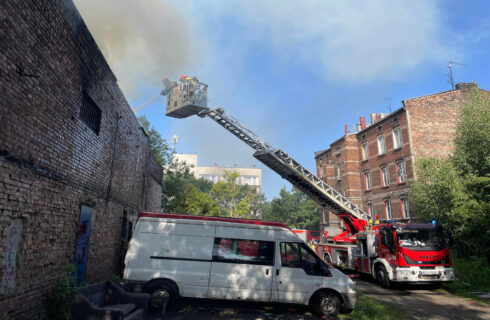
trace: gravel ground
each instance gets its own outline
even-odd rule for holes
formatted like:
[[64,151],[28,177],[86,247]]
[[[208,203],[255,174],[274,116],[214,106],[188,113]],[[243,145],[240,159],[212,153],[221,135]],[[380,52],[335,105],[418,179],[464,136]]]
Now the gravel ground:
[[431,289],[426,286],[405,286],[393,289],[384,289],[367,280],[361,279],[357,279],[357,285],[358,292],[366,295],[386,304],[393,305],[419,318],[431,320],[448,320],[471,319],[477,319],[486,320],[490,319],[490,304],[470,300],[452,295],[444,291]]

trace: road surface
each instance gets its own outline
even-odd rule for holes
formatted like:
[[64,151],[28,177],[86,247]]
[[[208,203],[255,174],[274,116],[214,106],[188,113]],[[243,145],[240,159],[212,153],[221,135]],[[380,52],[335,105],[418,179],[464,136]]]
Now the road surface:
[[358,292],[375,299],[385,304],[393,305],[403,310],[408,314],[413,315],[415,319],[440,320],[478,319],[485,320],[490,319],[490,304],[487,304],[458,297],[441,290],[431,290],[426,287],[405,287],[393,289],[384,289],[367,280],[361,279],[356,279]]

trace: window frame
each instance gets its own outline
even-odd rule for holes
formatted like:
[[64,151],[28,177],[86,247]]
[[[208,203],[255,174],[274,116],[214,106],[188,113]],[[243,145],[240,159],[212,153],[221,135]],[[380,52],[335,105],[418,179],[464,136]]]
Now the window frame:
[[[386,153],[386,140],[384,136],[385,135],[378,135],[376,139],[377,139],[378,155],[385,155]],[[381,144],[380,141],[382,141],[382,148],[380,148]],[[383,139],[380,139],[381,138]]]
[[364,179],[365,187],[366,191],[372,190],[372,180],[371,173],[370,171],[366,171],[365,173],[364,171]]
[[[252,239],[242,239],[223,237],[215,237],[214,239],[212,255],[212,262],[229,263],[244,264],[257,265],[270,266],[274,266],[275,254],[275,241],[268,241]],[[272,248],[272,251],[270,259],[262,261],[253,261],[245,259],[233,258],[226,258],[219,255],[219,244],[221,240],[230,240],[231,242],[230,248],[238,249],[238,241],[244,241],[259,242],[258,253],[260,258],[260,253],[263,249],[262,244],[268,243]],[[237,243],[234,244],[235,240]]]
[[370,217],[374,217],[375,215],[374,210],[374,206],[372,202],[368,202],[370,203],[367,203],[367,208],[368,214]]
[[407,197],[401,197],[400,199],[401,213],[403,218],[406,219],[411,219],[410,210],[409,202]]
[[392,212],[392,208],[390,199],[385,199],[384,202],[385,216],[386,220],[391,220],[393,219]]
[[364,161],[368,160],[369,156],[368,144],[369,143],[365,142],[361,144],[361,151],[362,161]]
[[380,172],[382,184],[383,187],[389,187],[389,171],[387,166],[383,166],[380,168]]
[[[331,277],[332,275],[327,264],[321,259],[318,256],[306,243],[302,242],[281,241],[279,244],[279,251],[281,259],[281,268],[292,268],[303,269],[307,275],[326,277]],[[283,249],[282,251],[283,245],[286,247],[286,244],[294,245],[298,246],[299,256],[299,265],[291,266],[283,263]],[[322,266],[318,272],[311,270],[306,269],[303,263],[303,251],[305,251],[312,256],[315,260],[317,262]]]
[[403,144],[401,128],[402,127],[398,126],[392,129],[393,143],[393,148],[394,150],[399,149],[401,148]]
[[[398,184],[402,184],[407,182],[407,178],[406,165],[405,161],[400,161],[396,163],[397,179]],[[400,168],[403,167],[403,168],[402,172],[405,174],[400,174]]]

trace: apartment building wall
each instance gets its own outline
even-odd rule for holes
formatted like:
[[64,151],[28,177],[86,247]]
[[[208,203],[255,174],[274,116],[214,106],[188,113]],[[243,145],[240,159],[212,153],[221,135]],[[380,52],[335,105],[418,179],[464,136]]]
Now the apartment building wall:
[[[373,123],[366,125],[365,120],[361,117],[358,133],[347,133],[341,138],[331,144],[329,149],[315,153],[317,168],[317,175],[333,187],[342,192],[365,211],[373,216],[379,215],[380,219],[398,219],[412,217],[417,214],[410,210],[410,181],[415,178],[414,162],[422,157],[448,158],[454,151],[453,141],[460,116],[460,108],[467,100],[467,95],[475,84],[459,83],[454,90],[403,100],[403,107],[389,114],[372,114],[371,119]],[[346,152],[355,148],[347,146],[346,141],[355,141],[357,150],[357,162],[352,154]],[[398,147],[394,141],[394,130],[400,130],[401,143]],[[325,225],[337,225],[335,216],[330,213],[328,221],[324,221]],[[385,142],[385,152],[380,152],[378,137],[383,137]],[[384,184],[382,171],[386,167],[388,181]],[[345,154],[351,161],[346,162],[341,150],[346,150]],[[400,174],[400,163],[404,164],[404,175]],[[344,169],[338,178],[337,165]],[[366,174],[370,174],[370,186],[368,187]],[[480,89],[480,93],[490,96],[489,92]],[[320,209],[320,223],[325,216]],[[367,156],[365,156],[364,147],[367,146]],[[391,215],[387,208],[391,206]]]

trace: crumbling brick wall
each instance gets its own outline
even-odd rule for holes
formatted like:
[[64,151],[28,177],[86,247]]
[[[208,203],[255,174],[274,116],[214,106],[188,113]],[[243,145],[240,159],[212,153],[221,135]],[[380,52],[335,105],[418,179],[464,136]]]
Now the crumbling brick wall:
[[[106,279],[119,271],[124,245],[128,232],[122,230],[125,221],[134,222],[138,211],[148,210],[157,211],[160,207],[162,169],[151,156],[148,137],[142,129],[117,84],[116,79],[71,1],[23,1],[5,0],[0,6],[0,91],[0,319],[35,319],[44,317],[44,301],[65,266],[73,263],[81,206],[88,206],[94,209],[90,234],[86,279],[89,283]],[[15,232],[20,229],[20,236],[16,238]]]

